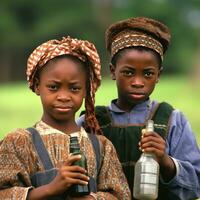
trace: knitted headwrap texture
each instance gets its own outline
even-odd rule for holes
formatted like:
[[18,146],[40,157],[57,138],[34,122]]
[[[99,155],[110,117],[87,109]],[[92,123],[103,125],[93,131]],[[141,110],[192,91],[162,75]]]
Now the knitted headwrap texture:
[[50,60],[56,57],[64,55],[71,55],[76,57],[84,63],[86,67],[89,67],[89,72],[88,77],[89,76],[90,87],[90,91],[86,91],[85,106],[86,113],[85,116],[85,128],[91,132],[98,134],[102,134],[98,123],[95,117],[94,110],[95,97],[95,93],[100,85],[101,81],[101,68],[100,59],[94,44],[91,43],[85,40],[81,40],[73,38],[68,36],[63,38],[60,40],[50,40],[42,44],[35,49],[31,54],[28,59],[27,64],[27,68],[26,72],[28,84],[30,89],[34,92],[34,85],[36,72],[43,67],[45,67],[45,64]]
[[136,17],[134,18],[129,18],[125,20],[119,21],[115,23],[108,27],[106,31],[105,36],[106,47],[108,51],[111,55],[111,59],[113,58],[116,53],[120,50],[128,47],[132,47],[141,46],[149,48],[155,51],[160,55],[161,59],[162,60],[163,60],[163,56],[166,51],[168,48],[170,42],[171,36],[170,32],[167,26],[162,23],[159,21],[150,18],[142,17]]

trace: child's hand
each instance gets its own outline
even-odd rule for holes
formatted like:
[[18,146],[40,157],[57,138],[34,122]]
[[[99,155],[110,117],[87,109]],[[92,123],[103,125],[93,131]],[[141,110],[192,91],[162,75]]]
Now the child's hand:
[[63,163],[58,166],[58,171],[57,175],[51,183],[49,183],[49,190],[53,196],[54,195],[61,194],[70,188],[72,185],[77,184],[87,185],[89,180],[89,177],[84,174],[86,174],[86,170],[83,168],[79,166],[72,166],[72,164],[76,161],[80,160],[80,155],[75,155],[77,156],[70,156],[67,160],[67,161]]
[[142,152],[149,153],[153,153],[156,157],[158,164],[159,162],[160,167],[160,171],[164,180],[167,181],[171,180],[175,175],[176,174],[176,170],[175,165],[172,159],[167,155],[165,151],[166,147],[166,143],[164,139],[158,134],[155,132],[146,132],[144,128],[142,131],[142,137],[140,142],[139,143],[139,147]]
[[95,200],[95,198],[94,197],[90,195],[85,195],[87,196],[77,197],[70,197],[70,200]]
[[144,128],[142,131],[142,136],[141,140],[139,144],[139,147],[142,152],[149,153],[153,153],[156,157],[157,160],[159,164],[162,164],[162,162],[165,156],[167,156],[165,152],[166,144],[165,140],[158,134],[155,132],[146,132]]

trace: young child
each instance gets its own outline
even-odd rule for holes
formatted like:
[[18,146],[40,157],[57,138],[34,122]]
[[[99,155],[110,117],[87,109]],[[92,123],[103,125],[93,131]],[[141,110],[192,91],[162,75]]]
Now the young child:
[[[0,199],[17,199],[21,200],[30,199],[91,199],[130,199],[130,192],[114,147],[109,140],[102,136],[93,135],[99,133],[97,121],[94,114],[94,100],[95,92],[100,84],[100,61],[96,50],[93,44],[88,42],[67,37],[60,40],[51,40],[42,44],[33,51],[28,60],[27,65],[27,78],[30,88],[40,97],[43,108],[43,114],[40,121],[36,123],[32,129],[19,129],[9,134],[0,143]],[[72,165],[75,161],[80,160],[80,155],[72,156],[69,152],[69,140],[70,134],[77,135],[79,139],[81,151],[86,155],[87,161],[87,174],[85,169]],[[86,121],[86,127],[92,134],[87,134],[84,129],[77,126],[75,122],[75,115],[77,111],[81,106],[85,97]],[[85,185],[90,184],[91,193],[82,197],[73,197],[70,193],[70,188],[75,184]]]
[[[110,71],[113,80],[116,80],[118,94],[118,98],[111,101],[110,105],[106,107],[102,106],[96,107],[96,115],[105,136],[112,141],[116,149],[132,193],[133,191],[134,169],[135,163],[139,158],[142,152],[154,153],[160,166],[160,172],[159,195],[158,199],[162,200],[195,199],[200,196],[200,152],[188,121],[181,112],[165,102],[159,103],[149,98],[159,80],[162,69],[163,56],[167,49],[170,41],[170,33],[168,27],[158,21],[149,18],[137,17],[117,22],[111,25],[106,32],[106,46],[111,56]],[[155,132],[146,134],[144,129],[147,119],[153,119],[155,124]],[[84,114],[76,123],[82,124],[84,120]]]

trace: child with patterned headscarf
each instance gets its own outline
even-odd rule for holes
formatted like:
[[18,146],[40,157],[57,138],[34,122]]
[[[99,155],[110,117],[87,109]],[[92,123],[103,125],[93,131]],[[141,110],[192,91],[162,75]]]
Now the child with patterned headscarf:
[[[200,152],[190,125],[188,121],[182,113],[165,102],[159,103],[149,98],[159,80],[160,75],[162,71],[162,65],[163,57],[169,45],[171,36],[168,27],[159,21],[150,18],[140,17],[136,17],[117,22],[113,24],[107,29],[105,37],[106,39],[106,46],[111,58],[110,69],[112,79],[116,81],[118,95],[117,99],[112,100],[109,106],[100,106],[96,107],[96,115],[104,135],[111,140],[116,149],[131,190],[133,194],[134,171],[134,167],[142,152],[153,153],[160,166],[160,178],[158,199],[162,200],[193,199],[200,197]],[[145,133],[144,127],[148,119],[154,120],[155,126],[155,132]],[[77,123],[82,124],[85,116],[81,116]]]
[[[99,56],[94,45],[90,42],[67,37],[60,40],[51,40],[42,44],[35,49],[28,59],[27,66],[27,78],[30,89],[40,97],[43,108],[43,114],[40,121],[36,123],[33,127],[26,129],[18,129],[8,134],[0,143],[0,199],[18,199],[22,200],[29,199],[83,199],[87,200],[98,199],[130,199],[130,192],[128,186],[115,150],[110,141],[101,135],[98,123],[94,114],[94,103],[95,93],[100,84],[101,79],[100,70],[100,61]],[[74,162],[80,160],[80,155],[71,155],[69,151],[69,144],[71,135],[78,137],[81,150],[85,155],[87,159],[87,171],[81,167],[73,165]],[[86,130],[82,127],[78,127],[75,122],[75,115],[81,106],[85,97],[86,121]],[[84,196],[78,197],[72,197],[71,188],[74,184],[85,185],[90,185],[90,193]]]

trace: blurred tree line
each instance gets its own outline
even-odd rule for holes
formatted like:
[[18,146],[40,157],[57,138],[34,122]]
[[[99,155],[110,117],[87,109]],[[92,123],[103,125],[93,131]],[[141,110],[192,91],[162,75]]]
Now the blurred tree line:
[[164,61],[165,73],[187,73],[191,70],[200,72],[198,59],[200,52],[199,40],[200,40],[200,0],[120,0],[44,0],[40,1],[30,0],[1,0],[0,5],[0,67],[1,71],[0,76],[0,82],[4,82],[20,80],[25,80],[25,71],[27,58],[34,48],[40,44],[50,39],[59,38],[68,35],[81,39],[85,39],[93,42],[96,46],[102,61],[102,70],[105,76],[108,71],[108,55],[105,49],[104,34],[107,27],[113,22],[131,17],[142,16],[151,17],[160,20],[168,25],[172,33],[172,43]]

